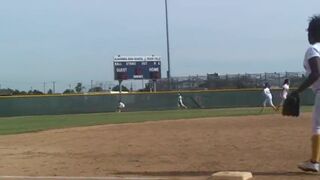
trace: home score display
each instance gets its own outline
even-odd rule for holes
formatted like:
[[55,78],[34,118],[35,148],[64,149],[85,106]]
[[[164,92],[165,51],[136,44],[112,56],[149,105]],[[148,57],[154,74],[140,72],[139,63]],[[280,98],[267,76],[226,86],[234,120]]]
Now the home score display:
[[161,58],[158,56],[116,56],[113,61],[114,65],[114,79],[117,80],[139,79],[150,79],[154,80],[162,78],[161,77]]

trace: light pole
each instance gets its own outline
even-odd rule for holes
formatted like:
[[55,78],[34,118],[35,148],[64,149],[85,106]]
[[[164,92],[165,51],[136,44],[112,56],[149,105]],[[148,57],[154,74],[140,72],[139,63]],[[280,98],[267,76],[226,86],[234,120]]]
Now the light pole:
[[168,15],[167,0],[165,0],[165,5],[166,21],[166,31],[167,47],[167,52],[168,68],[167,73],[168,85],[169,91],[171,88],[171,79],[170,64],[170,53],[169,38],[169,34],[168,19]]
[[43,93],[46,94],[46,82],[44,82],[43,85]]
[[53,87],[53,94],[55,94],[55,83],[57,82],[53,81],[52,84],[53,82],[52,86],[53,85],[52,89]]

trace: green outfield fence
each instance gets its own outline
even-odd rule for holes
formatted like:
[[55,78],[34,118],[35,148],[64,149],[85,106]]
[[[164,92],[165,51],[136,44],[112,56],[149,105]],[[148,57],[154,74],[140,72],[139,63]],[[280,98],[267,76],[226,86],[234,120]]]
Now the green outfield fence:
[[[120,95],[118,94],[82,94],[80,95],[64,95],[20,96],[4,96],[0,97],[0,116],[15,116],[38,115],[71,114],[78,113],[87,113],[110,112],[115,111]],[[240,89],[236,90],[218,90],[196,91],[182,91],[181,93],[185,104],[190,108],[217,108],[240,107],[254,107],[261,106],[263,100],[262,91],[261,89]],[[126,105],[126,111],[137,111],[164,110],[177,109],[177,104],[178,92],[158,92],[156,93],[130,93],[121,95],[122,100]],[[314,101],[314,95],[311,90],[306,90],[301,96],[301,105],[312,105]],[[279,97],[280,89],[276,90],[272,90],[275,105],[279,103]]]

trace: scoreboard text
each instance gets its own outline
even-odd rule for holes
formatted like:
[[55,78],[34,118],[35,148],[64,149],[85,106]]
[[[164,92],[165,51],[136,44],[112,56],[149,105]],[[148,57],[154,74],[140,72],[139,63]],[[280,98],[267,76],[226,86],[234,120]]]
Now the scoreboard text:
[[161,66],[160,57],[157,57],[152,56],[148,57],[119,57],[115,58],[114,63],[114,79],[117,80],[140,79],[150,79],[154,80],[162,78],[161,77]]

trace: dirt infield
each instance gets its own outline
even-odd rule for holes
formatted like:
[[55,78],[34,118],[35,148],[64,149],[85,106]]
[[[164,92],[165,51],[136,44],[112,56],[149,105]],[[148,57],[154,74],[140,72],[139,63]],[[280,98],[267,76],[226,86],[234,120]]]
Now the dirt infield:
[[260,180],[275,179],[280,180],[319,179],[320,175],[302,172],[296,168],[296,164],[309,158],[310,153],[311,117],[310,113],[305,113],[299,118],[285,118],[278,115],[273,115],[238,117],[209,118],[186,120],[181,120],[113,125],[106,125],[87,127],[53,130],[36,133],[0,136],[0,176],[96,176],[103,177],[113,175],[164,177],[171,177],[168,179],[183,179],[187,177],[194,179],[206,179],[212,172],[229,170],[248,171],[253,172],[255,179]]

